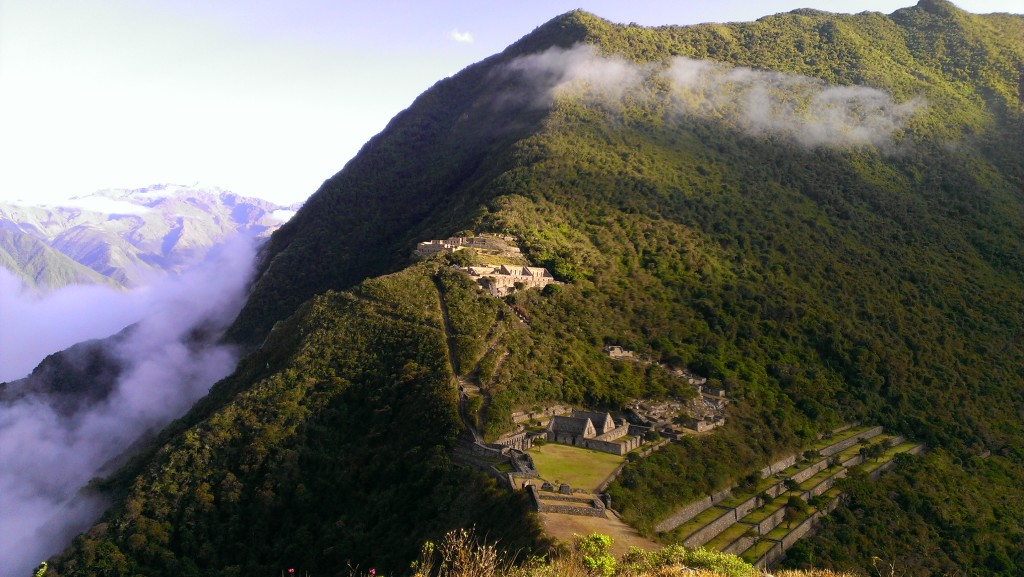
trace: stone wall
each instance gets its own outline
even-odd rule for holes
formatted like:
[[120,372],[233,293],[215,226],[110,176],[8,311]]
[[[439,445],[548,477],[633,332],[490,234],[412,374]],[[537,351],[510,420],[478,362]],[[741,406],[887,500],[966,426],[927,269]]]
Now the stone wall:
[[738,555],[754,544],[754,538],[747,536],[741,536],[727,546],[722,549],[723,553],[733,554]]
[[775,564],[783,556],[783,551],[781,543],[777,542],[774,546],[767,551],[763,556],[754,563],[754,566],[763,570],[766,570]]
[[732,493],[731,488],[727,488],[715,493],[711,494],[711,498],[712,504],[717,504],[731,497],[732,497]]
[[706,543],[730,526],[735,523],[736,519],[733,509],[723,510],[723,514],[710,523],[686,537],[683,543],[684,547],[691,549],[702,545]]
[[[892,469],[896,466],[896,461],[895,458],[889,461],[874,471],[869,476],[869,480],[876,481],[883,473]],[[924,449],[924,445],[918,445],[904,452],[904,454],[913,455],[920,454]]]
[[836,428],[831,431],[832,434],[838,434],[851,428],[855,426],[859,426],[860,422],[852,422],[854,423],[849,423]]
[[735,507],[730,509],[734,512],[734,518],[737,522],[758,507],[760,499],[759,496],[754,496],[739,504]]
[[600,493],[604,492],[607,488],[618,476],[627,463],[628,462],[624,462],[619,464],[607,478],[595,489],[595,493]]
[[515,424],[520,424],[535,419],[539,420],[553,416],[558,416],[567,415],[572,412],[572,408],[564,405],[555,405],[542,410],[526,412],[527,411],[517,411],[512,414],[512,419]]
[[877,481],[883,473],[895,468],[896,464],[895,459],[887,462],[881,466],[870,473],[869,479],[873,481]]
[[518,450],[513,450],[509,452],[512,466],[520,476],[532,478],[537,477],[539,473],[536,468],[532,458],[529,454]]
[[689,504],[678,510],[670,516],[659,523],[655,527],[655,532],[667,532],[687,522],[691,519],[709,508],[713,505],[711,497],[708,496],[700,500]]
[[[535,509],[539,512],[546,512],[606,518],[606,511],[602,502],[596,498],[580,498],[546,493],[542,500],[539,491],[536,486],[530,485],[528,489]],[[550,504],[550,501],[554,501],[559,504]]]
[[864,458],[861,454],[857,454],[842,462],[841,465],[848,468],[858,465],[864,462]]
[[505,435],[496,440],[495,443],[496,444],[524,451],[530,449],[533,444],[533,440],[528,435],[528,431],[524,430],[518,432]]
[[650,426],[631,424],[629,424],[628,434],[636,436],[643,436],[647,433],[652,429]]
[[797,456],[794,454],[786,457],[764,468],[760,472],[760,476],[763,478],[770,476],[782,471],[796,463]]
[[883,432],[883,427],[879,426],[867,430],[823,449],[819,452],[822,456],[827,457],[840,452],[853,446],[863,439],[868,439],[877,435]]
[[843,494],[841,493],[833,498],[826,508],[825,511],[826,514],[833,512],[839,505],[843,499]]
[[781,507],[781,508],[755,525],[760,535],[765,535],[778,526],[784,520],[785,514],[785,507]]
[[620,455],[624,455],[628,452],[639,447],[644,440],[640,437],[633,437],[625,441],[603,441],[595,439],[587,439],[581,442],[580,446],[608,453]]
[[580,516],[585,516],[607,518],[605,510],[582,506],[554,505],[548,505],[540,505],[539,512],[545,512],[566,514]]
[[629,431],[629,424],[624,424],[594,438],[600,441],[613,441],[627,435]]
[[848,472],[847,469],[841,469],[840,471],[822,481],[807,491],[808,497],[812,498],[822,494],[832,488],[836,480],[846,477]]
[[503,459],[505,456],[505,447],[497,447],[489,446],[478,443],[474,443],[472,447],[472,453],[475,455],[492,459]]
[[670,439],[665,438],[639,452],[638,455],[640,457],[646,457],[665,446],[670,442]]
[[779,481],[779,482],[767,488],[764,492],[774,498],[786,492],[786,489],[784,481]]
[[795,542],[812,530],[822,513],[814,513],[784,536],[781,542],[783,550],[789,549]]
[[828,459],[824,459],[791,476],[791,478],[798,483],[802,483],[828,467]]

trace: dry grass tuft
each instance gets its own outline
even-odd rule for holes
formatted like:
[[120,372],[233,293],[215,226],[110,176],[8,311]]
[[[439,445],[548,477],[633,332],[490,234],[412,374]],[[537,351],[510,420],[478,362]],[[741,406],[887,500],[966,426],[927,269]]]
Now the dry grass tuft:
[[[760,575],[764,577],[858,577],[847,573],[839,573],[828,570],[783,570],[772,573],[760,572],[737,558],[702,549],[689,551],[677,546],[670,546],[659,552],[650,553],[634,550],[617,562],[612,557],[610,563],[594,563],[604,558],[610,538],[600,535],[578,536],[573,547],[564,549],[547,558],[532,558],[519,562],[505,555],[492,544],[487,544],[478,539],[473,530],[462,529],[447,534],[439,545],[430,542],[424,543],[419,560],[413,564],[411,577],[729,577],[741,574]],[[680,559],[688,563],[695,558],[699,564],[707,564],[707,560],[717,561],[716,568],[723,567],[727,573],[681,565]]]

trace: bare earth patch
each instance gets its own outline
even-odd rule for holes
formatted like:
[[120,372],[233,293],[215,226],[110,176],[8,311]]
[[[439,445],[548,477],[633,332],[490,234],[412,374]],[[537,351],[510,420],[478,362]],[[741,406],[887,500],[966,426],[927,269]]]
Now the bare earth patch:
[[573,534],[586,535],[596,532],[610,536],[613,540],[610,550],[617,557],[625,553],[631,545],[647,550],[658,550],[663,546],[649,540],[640,535],[637,531],[609,513],[609,518],[590,517],[546,512],[539,513],[546,533],[563,543],[570,544],[573,540]]

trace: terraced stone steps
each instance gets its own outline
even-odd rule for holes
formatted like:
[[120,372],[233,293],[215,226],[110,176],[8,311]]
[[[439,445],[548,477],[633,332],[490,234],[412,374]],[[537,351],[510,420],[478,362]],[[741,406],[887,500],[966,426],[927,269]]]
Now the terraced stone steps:
[[821,509],[812,509],[793,517],[790,522],[779,524],[747,548],[737,553],[746,561],[763,569],[770,567],[782,557],[786,549],[798,540],[814,530],[819,519],[834,510],[838,505],[841,494],[838,489],[834,488],[824,494],[828,505]]
[[[921,445],[887,434],[879,426],[858,426],[844,429],[820,440],[805,451],[804,455],[815,454],[815,458],[800,463],[795,457],[787,457],[763,469],[761,475],[769,474],[743,492],[733,493],[734,489],[728,489],[689,504],[658,524],[654,529],[688,548],[707,546],[724,552],[741,554],[751,562],[759,562],[761,567],[772,566],[796,540],[813,530],[818,519],[832,511],[838,504],[840,494],[834,483],[847,475],[851,466],[861,466],[873,478],[895,465],[894,456],[902,452],[921,452]],[[787,509],[790,498],[796,496],[807,502],[818,497],[824,497],[815,501],[822,509],[809,508],[801,514]],[[866,458],[865,454],[877,451],[877,447],[892,445],[876,458]]]
[[[796,541],[814,531],[819,520],[837,507],[842,493],[835,487],[831,487],[820,494],[824,496],[827,506],[820,510],[811,510],[794,528],[781,524],[766,534],[758,541],[739,553],[745,560],[763,569],[771,568]],[[901,437],[894,437],[888,441],[902,441],[886,450],[881,456],[856,466],[869,475],[872,480],[877,480],[881,473],[895,466],[895,456],[901,453],[914,454],[922,452],[924,447],[918,443],[903,441]],[[850,468],[842,468],[832,479],[838,478],[840,474],[845,475]]]
[[[671,532],[685,542],[696,543],[695,547],[704,543],[699,540],[705,538],[709,540],[716,535],[704,533],[696,536],[692,535],[706,524],[708,519],[715,521],[722,514],[706,513],[709,509],[732,497],[731,488],[686,505],[655,526],[655,531],[661,533]],[[786,490],[783,480],[790,478],[799,483],[816,474],[829,465],[827,458],[798,463],[795,455],[786,457],[762,470],[761,474],[765,476],[743,500],[765,493],[774,498]],[[882,427],[863,426],[845,428],[813,445],[809,450],[821,454],[822,450],[834,454],[838,447],[848,447],[859,443],[860,439],[869,439],[878,435]],[[770,476],[764,475],[771,471],[776,472]],[[698,517],[706,522],[699,524]]]

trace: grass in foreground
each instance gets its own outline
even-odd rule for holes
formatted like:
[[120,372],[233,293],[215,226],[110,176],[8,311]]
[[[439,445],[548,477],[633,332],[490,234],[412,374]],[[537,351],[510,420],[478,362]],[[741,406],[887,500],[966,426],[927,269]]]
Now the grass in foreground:
[[[472,530],[458,530],[450,533],[438,544],[428,542],[423,546],[419,560],[413,564],[411,577],[724,577],[762,577],[765,573],[735,555],[725,554],[703,548],[688,550],[678,545],[669,545],[658,551],[647,552],[634,548],[618,559],[608,553],[612,541],[610,537],[596,533],[586,536],[577,536],[573,544],[546,558],[532,558],[518,561],[505,556],[495,546],[479,542]],[[846,574],[815,570],[806,571],[785,570],[777,573],[777,577],[854,577]],[[376,572],[371,570],[352,577],[376,576]]]

